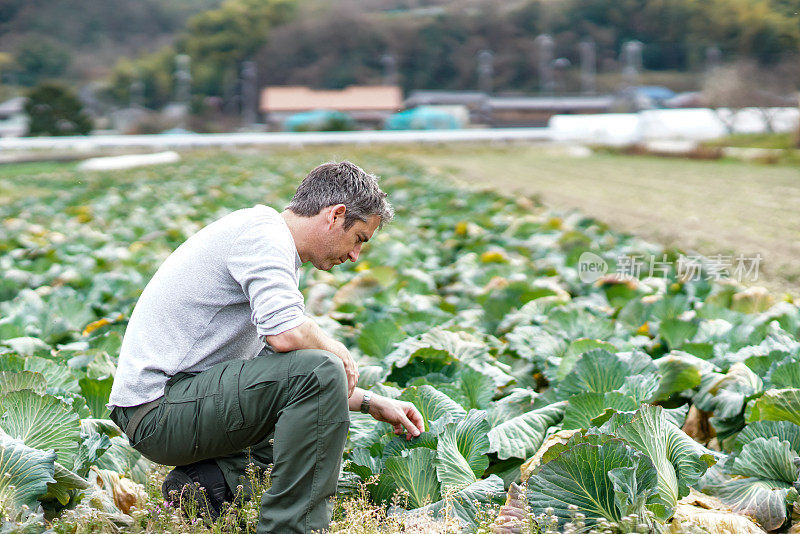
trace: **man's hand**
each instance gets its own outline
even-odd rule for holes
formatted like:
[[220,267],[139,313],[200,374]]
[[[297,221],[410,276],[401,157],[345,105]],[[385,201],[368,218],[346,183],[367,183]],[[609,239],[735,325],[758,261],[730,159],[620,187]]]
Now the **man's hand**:
[[348,397],[352,396],[359,378],[359,373],[357,367],[348,349],[341,343],[327,336],[311,318],[305,318],[305,322],[296,327],[276,335],[265,337],[268,344],[277,352],[283,353],[301,349],[317,349],[326,350],[338,356],[343,361],[348,383]]
[[342,346],[344,350],[335,352],[335,354],[343,361],[348,383],[348,398],[353,395],[354,390],[358,382],[359,374],[357,366],[348,350]]
[[393,399],[373,394],[370,404],[370,413],[376,420],[389,423],[393,426],[394,433],[398,435],[403,434],[403,426],[406,430],[406,439],[409,440],[413,437],[417,437],[424,429],[424,423],[422,415],[412,403]]

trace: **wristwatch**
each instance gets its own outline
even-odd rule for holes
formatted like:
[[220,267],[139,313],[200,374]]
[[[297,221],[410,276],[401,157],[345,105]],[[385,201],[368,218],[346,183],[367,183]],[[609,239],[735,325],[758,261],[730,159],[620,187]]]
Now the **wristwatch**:
[[371,396],[369,393],[364,393],[362,401],[360,407],[360,412],[364,414],[369,414],[369,412]]

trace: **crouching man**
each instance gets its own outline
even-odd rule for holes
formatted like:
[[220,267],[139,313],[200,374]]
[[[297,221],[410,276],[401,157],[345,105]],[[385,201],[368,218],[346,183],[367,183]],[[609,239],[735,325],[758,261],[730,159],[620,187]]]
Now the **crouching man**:
[[395,432],[417,437],[423,428],[422,417],[412,404],[370,394],[355,386],[360,374],[346,346],[328,336],[304,314],[304,299],[298,288],[300,266],[305,262],[325,271],[348,260],[356,262],[362,246],[378,228],[392,219],[393,211],[375,177],[347,161],[320,165],[303,180],[287,209],[280,213],[264,204],[236,211],[203,228],[170,255],[148,283],[136,305],[125,334],[109,404],[112,419],[124,430],[134,448],[154,462],[177,467],[167,475],[162,488],[166,500],[195,491],[196,483],[207,491],[197,496],[213,517],[219,514],[222,502],[232,499],[250,461],[263,469],[272,464],[271,487],[262,497],[258,533],[308,533],[328,528],[349,422],[349,411],[361,411],[393,425]]

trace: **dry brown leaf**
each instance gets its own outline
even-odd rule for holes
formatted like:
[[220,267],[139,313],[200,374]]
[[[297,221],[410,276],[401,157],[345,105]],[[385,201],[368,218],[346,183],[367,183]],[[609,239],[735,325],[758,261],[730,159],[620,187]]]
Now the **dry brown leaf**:
[[788,534],[800,534],[800,502],[796,501],[792,504],[791,519],[792,523],[792,527],[789,529]]
[[333,303],[335,307],[340,305],[359,301],[380,289],[380,283],[377,278],[366,273],[361,273],[340,288],[333,297]]
[[679,504],[694,506],[710,510],[723,511],[730,511],[731,509],[718,498],[703,493],[693,488],[690,488],[690,493],[686,496],[678,501]]
[[599,287],[604,286],[619,285],[623,285],[632,290],[636,290],[639,286],[639,279],[623,275],[619,273],[611,273],[601,277],[593,283],[594,285]]
[[712,439],[716,437],[716,433],[712,425],[710,424],[709,419],[713,412],[706,412],[698,409],[694,404],[690,409],[688,413],[684,424],[682,430],[693,439],[699,443],[706,445]]
[[144,487],[140,484],[136,483],[129,479],[121,476],[116,472],[109,470],[100,469],[93,465],[91,469],[97,476],[95,484],[112,498],[118,509],[127,515],[137,502],[146,500],[146,493]]
[[509,489],[506,502],[501,508],[496,519],[491,526],[491,532],[494,534],[521,534],[525,525],[525,521],[527,513],[525,502],[525,493],[522,486],[512,483]]
[[564,444],[576,433],[580,431],[578,428],[574,430],[562,430],[551,435],[544,441],[533,457],[524,462],[520,468],[522,482],[527,481],[540,462],[542,457],[550,447],[556,444]]
[[653,304],[663,299],[662,295],[658,294],[654,294],[652,295],[646,295],[641,298],[641,302],[645,304]]
[[376,266],[367,271],[361,272],[348,282],[339,288],[332,298],[334,309],[344,304],[358,302],[389,285],[397,278],[397,272],[392,267],[386,266]]
[[529,198],[525,197],[517,197],[515,200],[516,205],[522,209],[528,210],[532,210],[537,207],[537,203],[533,200]]
[[766,288],[759,286],[751,286],[740,292],[733,295],[731,309],[745,313],[758,313],[768,310],[774,303],[774,299]]
[[704,529],[710,534],[765,534],[765,530],[761,529],[750,517],[728,511],[715,510],[684,504],[678,504],[670,527],[670,532],[677,534],[696,532],[696,526]]
[[456,229],[461,233],[457,234],[461,236],[476,237],[481,236],[486,234],[486,230],[480,226],[472,222],[467,222],[465,227]]
[[506,287],[510,284],[509,280],[500,276],[495,276],[482,288],[481,293],[483,294],[487,294],[497,290],[502,289]]
[[95,483],[92,483],[85,491],[86,495],[85,500],[92,508],[110,514],[119,514],[120,512],[113,500],[112,496],[108,494]]

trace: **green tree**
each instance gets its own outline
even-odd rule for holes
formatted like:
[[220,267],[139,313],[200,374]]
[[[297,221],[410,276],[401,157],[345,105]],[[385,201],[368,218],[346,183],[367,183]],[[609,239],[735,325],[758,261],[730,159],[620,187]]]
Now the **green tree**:
[[37,37],[31,37],[22,41],[17,48],[15,56],[15,61],[18,69],[19,81],[22,85],[33,86],[42,79],[59,77],[64,73],[70,62],[70,55],[64,48],[48,40]]
[[630,40],[639,40],[645,44],[643,61],[646,67],[652,69],[684,69],[688,67],[692,36],[686,30],[686,25],[695,15],[697,9],[691,0],[571,0],[564,3],[551,31],[557,34],[577,31],[578,36],[591,36],[598,45],[601,57],[616,58],[624,42]]
[[154,109],[162,107],[172,99],[174,90],[174,76],[176,51],[172,46],[166,46],[155,52],[137,60],[123,59],[119,61],[112,72],[110,93],[113,98],[122,103],[129,104],[131,97],[131,88],[133,83],[138,82],[143,84],[145,106]]
[[567,57],[574,65],[563,76],[563,90],[578,90],[579,41],[590,36],[597,45],[597,70],[608,72],[619,69],[619,55],[623,42],[634,39],[644,42],[643,61],[646,70],[696,70],[704,66],[707,47],[714,45],[722,50],[725,63],[738,58],[756,58],[761,63],[779,64],[799,49],[800,27],[796,15],[798,0],[526,0],[510,3],[499,0],[481,0],[469,9],[459,9],[453,0],[424,2],[428,5],[441,5],[441,9],[404,11],[395,9],[410,2],[341,0],[334,7],[323,2],[291,0],[225,0],[219,8],[194,16],[174,47],[134,62],[120,63],[117,88],[126,103],[133,72],[145,83],[148,105],[157,107],[166,103],[171,96],[175,54],[184,53],[191,57],[192,91],[195,96],[233,96],[243,60],[256,60],[262,83],[307,85],[337,89],[347,85],[381,83],[383,71],[381,56],[392,54],[403,88],[468,90],[477,88],[476,56],[482,48],[494,52],[494,86],[496,91],[529,91],[538,88],[536,35],[549,32],[555,42],[555,57]]
[[112,94],[119,102],[129,101],[131,83],[138,80],[145,84],[145,106],[157,108],[169,102],[172,97],[176,54],[188,54],[191,59],[192,91],[194,95],[209,96],[225,96],[226,92],[238,77],[241,62],[251,57],[264,43],[272,27],[287,21],[294,12],[296,0],[225,0],[219,8],[197,14],[189,20],[186,31],[180,35],[175,46],[166,47],[154,53],[135,60],[123,59],[116,66],[111,76]]
[[190,55],[193,65],[193,84],[198,92],[207,95],[224,95],[228,84],[237,77],[240,63],[253,55],[265,41],[272,27],[288,20],[294,11],[296,2],[292,0],[226,0],[219,8],[196,15],[189,20],[186,34],[178,42],[178,52]]
[[708,0],[698,4],[701,8],[698,16],[690,20],[689,31],[699,39],[707,39],[720,46],[724,53],[746,57],[753,57],[762,63],[773,64],[779,62],[788,53],[796,53],[800,44],[800,25],[797,21],[797,2],[795,2],[794,15],[790,14],[785,3],[766,0]]
[[34,88],[29,94],[25,107],[25,111],[29,118],[28,136],[41,136],[86,135],[90,133],[92,126],[90,118],[83,110],[83,106],[76,96],[68,89],[58,84],[52,83],[42,83]]

